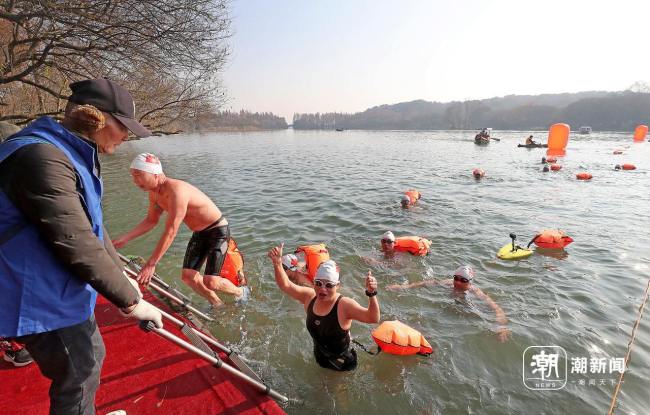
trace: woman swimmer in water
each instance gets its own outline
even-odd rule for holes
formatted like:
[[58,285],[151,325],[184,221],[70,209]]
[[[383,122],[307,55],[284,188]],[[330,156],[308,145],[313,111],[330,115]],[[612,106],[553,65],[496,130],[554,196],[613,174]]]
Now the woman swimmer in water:
[[459,266],[453,274],[453,279],[435,280],[427,280],[409,284],[400,284],[390,285],[386,287],[389,290],[399,290],[424,286],[441,285],[449,286],[458,291],[465,292],[470,292],[476,295],[479,299],[484,300],[489,307],[495,312],[496,320],[499,325],[497,332],[498,341],[505,342],[510,338],[511,334],[510,330],[506,327],[507,319],[502,309],[491,297],[476,286],[472,285],[472,281],[474,277],[474,270],[469,266]]
[[281,290],[302,304],[307,314],[306,322],[307,328],[314,342],[314,356],[321,367],[341,371],[355,370],[357,363],[356,351],[350,347],[350,328],[354,320],[366,323],[378,323],[380,318],[380,309],[377,297],[377,281],[369,272],[365,280],[366,294],[369,298],[367,308],[362,307],[353,299],[345,297],[338,293],[339,279],[339,268],[333,260],[324,261],[319,267],[312,287],[306,287],[300,286],[290,281],[282,266],[282,256],[283,244],[270,249],[268,255],[273,264],[276,283]]

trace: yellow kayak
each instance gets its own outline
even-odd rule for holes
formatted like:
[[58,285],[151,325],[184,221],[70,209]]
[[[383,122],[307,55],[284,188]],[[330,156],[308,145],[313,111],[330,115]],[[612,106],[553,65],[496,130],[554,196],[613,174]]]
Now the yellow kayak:
[[533,254],[532,250],[520,247],[516,244],[514,252],[512,249],[512,243],[509,243],[504,246],[497,252],[497,256],[499,259],[510,260],[521,259],[526,258]]

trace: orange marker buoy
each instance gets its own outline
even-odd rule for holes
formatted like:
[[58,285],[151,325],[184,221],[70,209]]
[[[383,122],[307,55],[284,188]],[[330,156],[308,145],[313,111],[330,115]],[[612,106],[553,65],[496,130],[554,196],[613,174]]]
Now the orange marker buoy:
[[412,355],[417,354],[428,355],[432,353],[433,349],[426,339],[422,335],[420,332],[396,320],[383,322],[372,333],[372,337],[383,352],[396,355]]
[[634,140],[635,142],[639,142],[644,141],[647,135],[648,131],[648,126],[646,125],[638,125],[635,130],[634,135]]
[[621,166],[623,170],[635,170],[636,168],[636,166],[632,164],[622,164]]
[[411,189],[404,192],[404,194],[410,199],[410,203],[413,204],[418,201],[421,197],[421,196],[420,192],[414,189]]
[[551,164],[550,167],[551,170],[554,171],[559,171],[562,167],[561,165],[557,164]]
[[614,155],[618,155],[623,154],[623,151],[621,150],[614,150],[613,153]]
[[579,180],[589,180],[593,178],[592,174],[586,172],[583,172],[576,174],[576,178]]
[[474,168],[476,169],[473,169],[472,174],[475,177],[473,178],[479,179],[483,177],[484,177],[485,173],[484,170],[478,168]]
[[[532,239],[531,243],[535,243],[539,248],[554,249],[563,248],[568,245],[574,241],[571,237],[567,236],[563,231],[559,230],[544,230],[538,234]],[[527,245],[530,246],[530,243]]]
[[235,241],[231,238],[228,243],[227,252],[220,272],[220,276],[231,281],[235,286],[241,286],[245,279],[243,271],[244,263],[244,258]]
[[551,126],[549,130],[548,138],[547,143],[548,144],[547,155],[553,155],[560,156],[565,154],[565,150],[569,140],[570,128],[569,124],[562,123],[558,123]]
[[428,254],[432,241],[422,237],[416,236],[404,236],[395,238],[394,249],[399,252],[408,252],[413,255],[420,256],[424,256]]

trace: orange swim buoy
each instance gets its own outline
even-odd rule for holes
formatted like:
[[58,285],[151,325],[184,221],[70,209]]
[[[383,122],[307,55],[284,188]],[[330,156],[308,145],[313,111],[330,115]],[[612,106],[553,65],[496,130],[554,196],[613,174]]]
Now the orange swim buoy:
[[408,252],[413,255],[420,256],[424,256],[428,254],[429,248],[432,243],[430,240],[421,237],[415,236],[405,236],[403,237],[399,237],[395,239],[394,250],[401,252]]
[[531,243],[535,243],[538,247],[543,248],[554,249],[563,248],[568,245],[574,241],[571,237],[567,236],[563,231],[559,230],[544,230],[535,236],[528,245],[529,247]]
[[410,198],[410,204],[414,204],[415,202],[421,198],[421,193],[418,191],[414,189],[412,189],[405,192],[403,193]]
[[228,243],[228,249],[221,269],[220,276],[229,280],[235,285],[238,286],[245,285],[245,277],[243,272],[244,262],[244,258],[235,241],[231,238]]
[[629,164],[625,163],[627,164],[622,164],[621,167],[624,170],[635,170],[636,168],[636,166],[632,164]]
[[566,152],[566,148],[569,140],[570,128],[569,124],[559,123],[551,126],[549,130],[548,138],[547,143],[547,156],[558,155],[564,155]]
[[586,172],[583,172],[576,174],[576,178],[579,180],[589,180],[593,178],[592,174]]
[[372,333],[372,338],[383,352],[396,355],[412,355],[416,354],[427,355],[433,353],[433,349],[426,339],[422,335],[420,332],[396,320],[383,322]]
[[316,274],[317,270],[321,263],[326,261],[330,259],[329,253],[325,244],[321,242],[321,244],[306,245],[300,246],[296,249],[294,253],[298,253],[303,252],[305,256],[306,267],[307,269],[307,273],[312,281]]
[[614,155],[618,155],[623,154],[623,151],[621,150],[614,150],[613,153]]
[[483,177],[484,177],[485,173],[484,170],[478,168],[474,168],[476,169],[473,169],[472,174],[475,177],[473,178],[479,179]]
[[635,130],[633,138],[635,142],[640,142],[644,141],[647,135],[648,131],[648,126],[644,125],[638,125]]
[[551,164],[550,167],[551,170],[554,171],[559,171],[562,167],[561,165],[557,164]]

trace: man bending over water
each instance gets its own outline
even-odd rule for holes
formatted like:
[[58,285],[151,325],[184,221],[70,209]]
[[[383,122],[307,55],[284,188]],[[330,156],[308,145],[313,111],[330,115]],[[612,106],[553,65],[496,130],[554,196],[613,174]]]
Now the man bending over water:
[[[172,243],[182,222],[194,232],[188,244],[183,264],[182,281],[216,307],[224,304],[213,290],[235,295],[237,300],[244,298],[249,292],[243,280],[243,287],[238,287],[227,279],[219,276],[227,251],[230,235],[228,223],[218,208],[205,194],[195,187],[181,180],[169,178],[163,173],[161,163],[154,154],[144,153],[137,156],[132,162],[130,170],[134,183],[141,189],[149,193],[149,205],[145,219],[128,232],[112,242],[116,248],[121,248],[130,241],[148,232],[156,226],[163,212],[168,214],[163,233],[152,254],[138,275],[138,283],[148,284],[154,273],[156,266]],[[200,271],[206,260],[205,276],[201,276]]]

